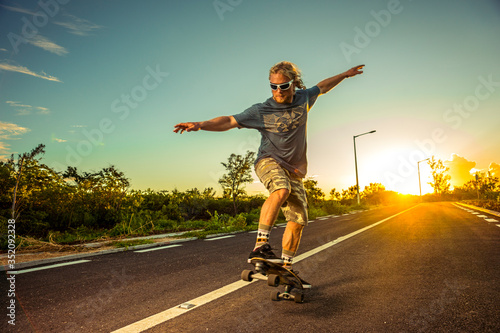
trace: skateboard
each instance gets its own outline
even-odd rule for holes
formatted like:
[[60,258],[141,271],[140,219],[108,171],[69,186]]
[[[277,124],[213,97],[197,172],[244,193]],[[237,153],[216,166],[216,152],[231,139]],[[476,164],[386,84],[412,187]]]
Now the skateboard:
[[306,289],[303,284],[301,279],[296,274],[280,265],[261,258],[254,258],[249,261],[254,265],[256,272],[252,270],[244,270],[241,274],[241,279],[245,281],[252,281],[253,279],[257,279],[267,281],[268,286],[277,287],[280,285],[285,285],[285,293],[274,290],[271,293],[271,300],[275,301],[286,300],[292,300],[297,303],[302,303],[304,300],[304,296],[303,291]]

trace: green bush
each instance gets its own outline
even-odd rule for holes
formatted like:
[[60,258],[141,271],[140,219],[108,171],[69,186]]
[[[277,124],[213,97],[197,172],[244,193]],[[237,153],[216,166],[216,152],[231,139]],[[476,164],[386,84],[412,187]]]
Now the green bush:
[[496,200],[469,200],[463,201],[464,203],[475,206],[495,211],[500,212],[500,196],[498,196]]

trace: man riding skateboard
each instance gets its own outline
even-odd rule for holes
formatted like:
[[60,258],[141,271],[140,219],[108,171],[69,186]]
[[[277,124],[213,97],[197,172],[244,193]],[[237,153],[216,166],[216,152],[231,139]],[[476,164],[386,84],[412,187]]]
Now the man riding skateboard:
[[[174,133],[181,133],[201,130],[212,131],[226,131],[233,128],[244,128],[257,129],[261,134],[261,142],[255,164],[255,172],[270,194],[262,206],[255,246],[249,257],[249,263],[251,258],[262,258],[272,262],[281,264],[286,268],[291,270],[293,261],[298,249],[304,226],[308,224],[307,199],[302,180],[307,173],[307,156],[306,127],[308,113],[314,104],[318,96],[327,93],[345,79],[362,73],[363,65],[356,66],[340,74],[327,78],[308,90],[303,84],[300,71],[294,63],[283,61],[270,68],[269,77],[272,97],[262,103],[256,104],[241,113],[230,116],[221,116],[207,121],[180,123],[174,126]],[[273,253],[269,244],[269,237],[279,212],[280,207],[287,221],[287,225],[282,238],[282,254],[279,258]]]

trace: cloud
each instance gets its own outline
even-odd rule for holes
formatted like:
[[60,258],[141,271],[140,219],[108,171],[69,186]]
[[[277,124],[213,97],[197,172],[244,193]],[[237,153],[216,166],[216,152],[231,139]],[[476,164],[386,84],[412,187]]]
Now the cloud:
[[[45,50],[50,52],[61,56],[66,54],[69,52],[65,48],[55,43],[42,35],[38,34],[38,30],[36,30],[34,36],[30,37],[23,35],[22,38],[23,42],[26,42],[34,46],[39,47]],[[1,5],[0,6],[6,9],[11,11],[29,15],[32,16],[40,15],[40,12],[36,13],[23,8]]]
[[[70,127],[75,128],[84,128],[88,126],[86,125],[73,125]],[[68,131],[69,133],[74,134],[78,132],[74,129],[72,129]]]
[[3,52],[7,52],[7,49],[3,48],[0,48],[0,51]]
[[16,109],[17,115],[23,116],[31,114],[32,105],[23,104],[19,103],[21,102],[11,101],[6,101],[7,104]]
[[[85,36],[89,35],[93,31],[104,27],[90,21],[67,13],[63,13],[62,17],[59,15],[60,20],[52,22],[55,24],[68,30],[69,33],[80,36]],[[60,56],[68,54],[68,50],[52,41],[48,38],[37,33],[32,37],[23,36],[23,41],[24,41],[34,46],[39,47],[45,50]],[[8,6],[0,4],[0,6],[8,10],[32,16],[40,15],[40,12],[36,13],[26,9],[19,7]],[[2,51],[8,51],[4,49],[0,49]]]
[[16,125],[16,124],[5,122],[0,121],[0,140],[6,140],[19,139],[14,137],[20,135],[21,135],[26,133],[30,131],[30,129]]
[[47,38],[39,34],[38,34],[31,38],[27,38],[26,41],[34,46],[39,47],[45,50],[50,52],[61,56],[70,53],[65,48],[59,45],[58,45]]
[[40,110],[36,113],[42,115],[46,115],[50,114],[50,110],[48,108],[42,107],[36,107],[37,110]]
[[467,159],[456,154],[452,154],[451,160],[447,160],[442,163],[449,168],[448,174],[451,176],[451,185],[454,187],[461,186],[467,182],[473,179],[470,171],[476,166],[476,162],[466,160]]
[[10,145],[2,141],[11,140],[20,139],[16,136],[22,135],[30,131],[30,129],[16,125],[16,124],[4,122],[0,121],[0,160],[5,162],[10,154]]
[[2,161],[4,162],[8,160],[8,155],[10,155],[9,148],[7,148],[11,145],[5,144],[6,143],[0,141],[0,161]]
[[5,62],[0,62],[0,71],[3,71],[1,70],[16,72],[36,77],[51,81],[59,82],[63,82],[61,80],[56,77],[48,75],[44,72],[37,73],[31,70],[26,67],[12,64]]
[[21,102],[13,101],[6,101],[6,103],[13,107],[31,108],[32,107],[31,105],[21,104],[19,103]]
[[36,13],[29,11],[29,10],[18,7],[14,7],[1,4],[0,3],[0,7],[2,7],[8,10],[25,14],[31,15],[35,15]]
[[495,177],[500,177],[500,164],[493,162],[492,162],[489,167],[489,171],[490,171],[492,176]]
[[34,107],[30,105],[20,103],[22,102],[12,101],[6,101],[7,104],[12,107],[16,109],[17,115],[25,116],[26,115],[30,115],[32,112],[32,110],[36,110],[36,113],[40,115],[46,115],[50,114],[50,110],[48,108],[39,106],[35,107]]
[[67,140],[58,138],[53,134],[51,140],[53,141],[51,142],[56,142],[60,143],[67,142]]
[[88,20],[82,19],[70,14],[64,14],[65,20],[63,21],[54,22],[55,24],[63,27],[69,30],[68,32],[72,34],[82,36],[86,36],[94,30],[103,28],[101,26],[96,24]]

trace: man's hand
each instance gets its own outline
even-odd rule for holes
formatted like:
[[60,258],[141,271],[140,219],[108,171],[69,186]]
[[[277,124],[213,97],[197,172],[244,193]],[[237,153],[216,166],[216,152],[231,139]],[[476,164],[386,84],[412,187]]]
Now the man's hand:
[[206,121],[198,122],[194,122],[180,123],[174,126],[175,127],[174,132],[178,134],[179,130],[181,134],[186,131],[187,132],[202,130],[207,131],[215,131],[219,132],[222,131],[226,131],[230,129],[238,127],[238,123],[236,121],[233,116],[220,116]]
[[358,65],[348,70],[344,73],[348,78],[351,77],[355,76],[359,74],[362,74],[363,72],[362,70],[365,65]]
[[174,126],[175,127],[174,132],[177,133],[180,131],[180,135],[181,134],[186,131],[186,132],[197,131],[201,129],[201,124],[198,122],[188,122],[186,123],[180,123]]
[[355,76],[363,73],[362,69],[366,65],[358,65],[342,73],[326,79],[318,83],[317,85],[320,90],[320,94],[324,94],[328,92],[336,86],[346,78]]

